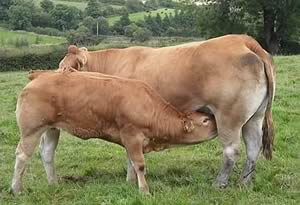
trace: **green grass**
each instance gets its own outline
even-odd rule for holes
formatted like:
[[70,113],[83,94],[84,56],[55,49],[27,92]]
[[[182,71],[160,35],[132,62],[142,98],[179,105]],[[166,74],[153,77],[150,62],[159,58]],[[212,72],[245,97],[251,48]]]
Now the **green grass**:
[[61,44],[66,42],[66,39],[62,37],[56,37],[36,34],[32,32],[18,31],[9,31],[3,28],[0,28],[0,45],[2,48],[5,47],[15,47],[16,43],[16,41],[23,41],[21,40],[28,42],[28,45],[50,45]]
[[268,162],[261,156],[257,165],[255,181],[247,187],[239,187],[238,180],[244,160],[244,149],[240,159],[234,169],[230,181],[230,186],[223,190],[214,188],[212,184],[222,163],[222,149],[220,143],[216,140],[199,145],[173,149],[157,153],[151,153],[146,156],[147,179],[153,196],[145,197],[139,194],[136,187],[129,185],[125,182],[126,172],[126,155],[124,150],[116,145],[110,144],[100,140],[82,141],[63,132],[56,154],[56,166],[59,179],[59,186],[49,188],[38,151],[28,165],[24,181],[25,192],[20,197],[15,197],[8,193],[11,180],[15,157],[14,152],[19,139],[14,113],[17,95],[28,81],[26,72],[12,72],[0,73],[0,188],[0,204],[65,204],[175,204],[249,204],[253,205],[258,204],[300,204],[300,111],[300,56],[275,57],[275,62],[277,66],[277,87],[273,113],[276,129],[275,148],[273,160]]
[[[137,22],[139,20],[143,20],[145,15],[147,15],[146,16],[150,14],[151,16],[155,16],[159,13],[160,14],[162,18],[167,14],[170,15],[168,14],[174,13],[174,9],[162,8],[160,9],[154,10],[147,12],[138,12],[129,14],[129,19],[132,21]],[[112,25],[117,22],[120,18],[120,16],[113,16],[108,18],[109,24]]]

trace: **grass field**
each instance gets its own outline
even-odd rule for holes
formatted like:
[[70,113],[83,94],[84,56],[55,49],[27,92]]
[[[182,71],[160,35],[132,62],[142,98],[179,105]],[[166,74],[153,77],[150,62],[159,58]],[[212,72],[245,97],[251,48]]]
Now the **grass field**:
[[[147,12],[138,12],[129,14],[129,18],[130,20],[135,22],[139,20],[143,20],[145,15],[147,15],[146,16],[150,14],[151,16],[155,16],[159,13],[160,14],[162,18],[167,14],[169,14],[174,13],[174,9],[162,8],[160,9],[154,10]],[[113,17],[109,17],[108,20],[110,25],[112,25],[120,19],[120,16],[115,16]]]
[[222,163],[222,149],[220,143],[216,140],[199,145],[173,149],[165,151],[146,155],[147,177],[152,196],[146,197],[140,195],[137,188],[125,183],[126,171],[126,158],[125,151],[116,145],[110,144],[100,140],[83,141],[63,133],[56,155],[56,166],[60,185],[56,187],[48,186],[45,174],[38,151],[30,162],[24,178],[24,185],[25,191],[20,197],[14,197],[8,192],[11,180],[15,157],[14,152],[19,139],[14,113],[17,95],[27,82],[27,72],[12,72],[0,73],[0,188],[0,204],[29,204],[106,204],[171,204],[175,205],[188,204],[249,204],[253,205],[268,204],[300,204],[300,85],[300,56],[291,56],[287,57],[280,56],[274,58],[277,66],[277,84],[275,101],[273,109],[273,116],[276,128],[275,147],[273,161],[267,161],[261,156],[258,162],[254,183],[246,187],[239,187],[238,180],[244,160],[244,150],[232,174],[229,187],[222,190],[213,187],[212,184]]
[[30,32],[20,31],[9,31],[3,28],[0,28],[0,46],[3,47],[15,47],[17,43],[17,41],[21,42],[21,41],[25,42],[24,41],[28,43],[28,45],[33,45],[33,44],[37,45],[40,44],[47,45],[45,44],[52,45],[59,44],[67,42],[66,41],[66,39],[62,37],[56,37],[44,35],[41,35]]

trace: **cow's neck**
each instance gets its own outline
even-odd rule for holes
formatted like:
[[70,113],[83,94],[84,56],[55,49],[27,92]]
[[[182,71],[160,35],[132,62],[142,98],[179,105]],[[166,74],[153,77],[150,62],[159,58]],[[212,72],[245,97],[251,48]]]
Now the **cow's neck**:
[[87,53],[87,62],[85,66],[85,70],[91,72],[98,72],[107,74],[111,74],[111,75],[115,74],[115,70],[117,69],[118,59],[117,55],[121,52],[122,52],[122,49],[107,49],[103,50],[97,51],[92,51]]

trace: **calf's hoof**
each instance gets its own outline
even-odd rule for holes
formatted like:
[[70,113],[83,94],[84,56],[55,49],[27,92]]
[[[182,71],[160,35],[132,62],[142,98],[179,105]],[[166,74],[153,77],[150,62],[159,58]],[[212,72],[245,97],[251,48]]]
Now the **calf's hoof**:
[[23,189],[22,186],[12,186],[10,190],[10,193],[16,196],[20,195],[21,194]]
[[150,195],[149,188],[147,187],[141,187],[139,188],[140,194],[141,192],[144,196],[145,195],[149,196]]
[[126,180],[129,184],[136,185],[137,183],[137,178],[135,177],[127,177]]

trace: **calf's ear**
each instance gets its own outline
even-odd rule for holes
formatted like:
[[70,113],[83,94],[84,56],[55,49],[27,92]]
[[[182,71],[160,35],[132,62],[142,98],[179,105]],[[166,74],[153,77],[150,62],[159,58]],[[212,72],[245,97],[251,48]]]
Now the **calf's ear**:
[[189,133],[193,131],[195,127],[194,126],[193,122],[189,120],[185,121],[183,121],[183,128],[185,132]]

